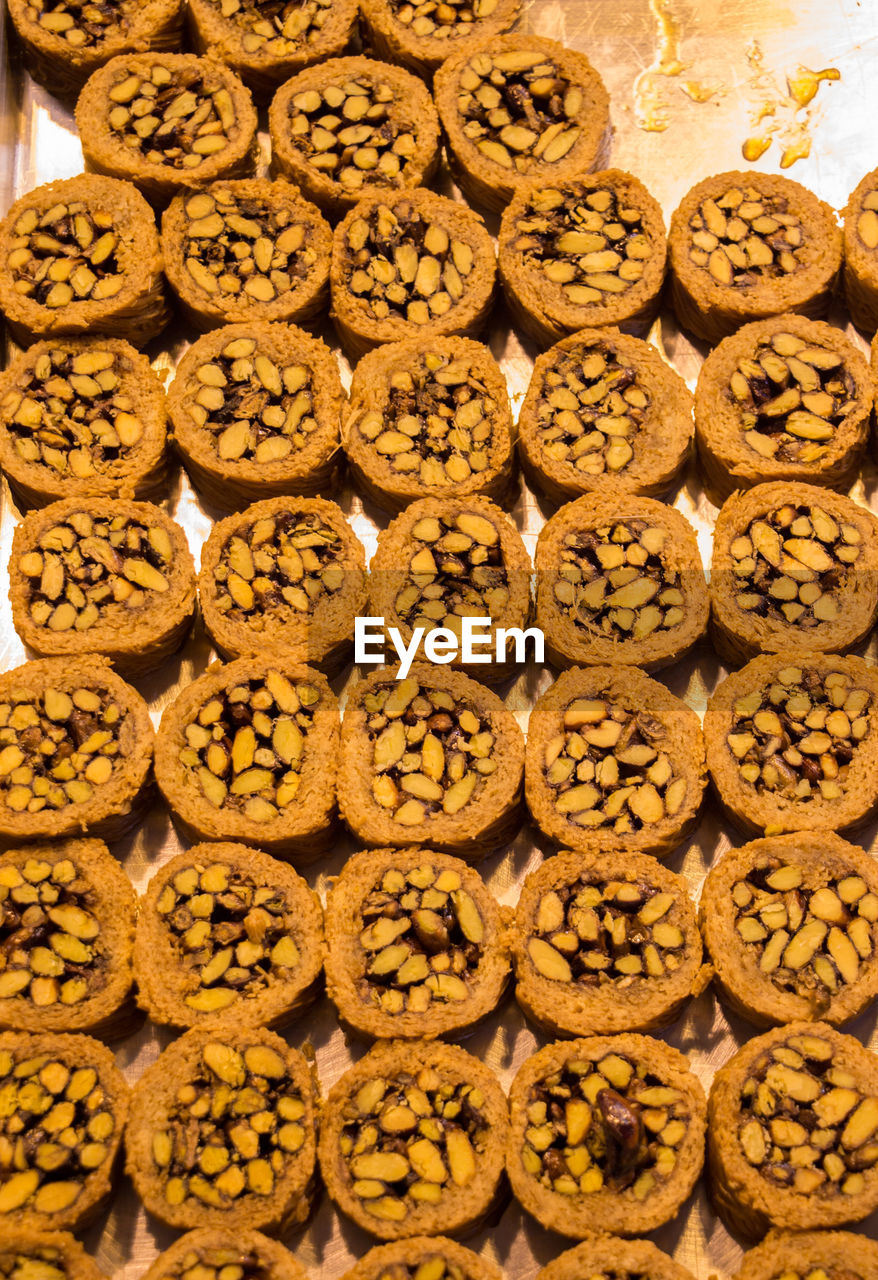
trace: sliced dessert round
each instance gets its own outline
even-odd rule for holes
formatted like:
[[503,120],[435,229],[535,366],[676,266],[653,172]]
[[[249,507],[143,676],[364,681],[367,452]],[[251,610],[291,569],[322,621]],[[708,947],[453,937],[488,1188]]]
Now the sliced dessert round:
[[711,979],[713,970],[702,962],[703,949],[694,907],[684,880],[641,853],[559,853],[527,875],[515,912],[512,947],[516,978],[516,999],[526,1014],[550,1035],[577,1036],[661,1029],[676,1018],[690,999],[703,993]]
[[868,440],[874,383],[864,356],[839,330],[822,322],[788,314],[747,325],[720,343],[704,362],[695,392],[695,422],[698,451],[707,482],[721,500],[737,488],[748,488],[762,481],[788,480],[847,490],[856,477]]
[[518,191],[530,184],[559,182],[599,167],[610,143],[609,98],[600,76],[581,52],[531,33],[518,32],[498,37],[494,34],[471,40],[452,52],[436,73],[434,84],[435,99],[449,148],[449,162],[455,178],[468,199],[494,210],[501,210]]
[[313,496],[333,489],[339,466],[339,421],[344,395],[335,358],[324,343],[292,325],[254,322],[223,327],[199,338],[181,358],[168,394],[168,413],[173,426],[174,443],[196,488],[211,502],[222,509],[241,508],[265,496],[298,495]]
[[152,211],[133,185],[94,173],[86,173],[40,186],[15,201],[0,224],[0,306],[12,337],[22,346],[51,335],[94,333],[126,338],[139,348],[157,335],[169,319],[158,236]]
[[0,1145],[9,1153],[4,1159],[4,1175],[0,1189],[0,1249],[8,1231],[83,1230],[102,1211],[115,1189],[114,1171],[129,1109],[130,1090],[107,1047],[89,1036],[7,1031],[0,1034],[0,1087],[3,1093]]
[[146,358],[124,340],[111,338],[80,339],[60,337],[35,344],[12,361],[0,380],[0,466],[21,506],[39,506],[68,497],[142,497],[152,495],[163,484],[167,471],[165,398],[162,384]]
[[[440,658],[488,683],[495,683],[509,676],[513,663],[524,661],[523,646],[508,632],[526,627],[530,608],[530,560],[519,532],[510,517],[485,497],[425,498],[412,503],[379,534],[376,551],[370,564],[370,605],[375,615],[383,618],[385,631],[395,626],[408,646],[416,629],[423,628],[425,643],[441,644]],[[477,618],[480,625],[473,629],[471,653],[466,654],[465,634],[468,618]]]
[[189,1030],[162,1052],[157,1061],[140,1077],[134,1090],[126,1136],[126,1169],[144,1206],[158,1220],[173,1228],[263,1229],[276,1236],[307,1220],[313,1191],[317,1097],[313,1073],[305,1058],[271,1030],[219,1026]]
[[149,799],[147,784],[153,753],[154,734],[146,701],[114,672],[105,656],[48,658],[31,662],[0,675],[0,842],[6,846],[24,841],[84,834],[116,840],[137,824]]
[[761,1238],[770,1227],[798,1231],[843,1225],[863,1219],[878,1206],[878,1061],[854,1037],[841,1034],[824,1023],[793,1022],[750,1039],[716,1075],[710,1093],[708,1143],[710,1190],[715,1207],[729,1227],[747,1239]]
[[143,1276],[143,1280],[307,1280],[307,1272],[287,1248],[256,1230],[224,1227],[220,1225],[187,1232],[156,1258]]
[[868,334],[873,334],[878,328],[878,237],[878,171],[873,170],[864,177],[851,194],[843,211],[843,233],[844,261],[843,278],[845,302],[855,325]]
[[187,320],[202,330],[233,322],[260,323],[268,322],[299,323],[316,318],[326,307],[331,231],[315,206],[302,199],[292,184],[245,177],[234,181],[219,181],[198,192],[186,191],[176,195],[162,217],[161,241],[166,275]]
[[195,50],[227,64],[238,74],[260,102],[266,101],[277,86],[303,68],[343,52],[357,29],[357,0],[316,0],[312,3],[303,3],[299,0],[285,0],[274,9],[267,9],[255,0],[189,0],[187,13],[190,36]]
[[418,498],[462,498],[474,493],[500,501],[509,490],[513,473],[513,429],[505,380],[488,347],[463,337],[445,337],[431,340],[416,339],[384,345],[367,354],[356,364],[350,389],[350,401],[343,427],[343,445],[354,476],[361,490],[380,507],[396,512]]
[[585,1275],[591,1280],[694,1280],[690,1272],[647,1240],[621,1240],[615,1237],[604,1237],[587,1241],[561,1254],[538,1272],[535,1280],[581,1280]]
[[136,900],[130,881],[101,840],[73,839],[8,850],[0,859],[0,1028],[27,1031],[81,1031],[112,1039],[131,1031],[133,1006],[130,1000]]
[[649,343],[613,329],[582,329],[538,356],[518,420],[518,449],[527,479],[559,504],[612,483],[621,490],[654,497],[666,492],[679,475],[690,453],[693,432],[692,397],[684,382]]
[[794,482],[765,483],[728,498],[716,520],[709,585],[712,635],[716,650],[735,664],[746,661],[761,651],[819,650],[825,652],[846,652],[871,632],[878,610],[878,522],[869,510],[832,491]]
[[513,26],[519,15],[522,0],[455,0],[452,4],[439,5],[433,0],[361,0],[361,17],[370,44],[379,56],[407,66],[428,80],[443,61],[469,40],[498,36]]
[[707,626],[709,607],[704,571],[694,529],[678,510],[657,501],[607,488],[566,504],[546,523],[538,539],[534,561],[537,581],[536,621],[545,634],[547,655],[554,665],[624,663],[654,671],[680,659],[699,640]]
[[2,1240],[0,1244],[0,1275],[5,1280],[27,1280],[27,1277],[38,1276],[45,1280],[107,1280],[92,1258],[69,1232],[11,1228],[4,1226]]
[[324,955],[322,910],[318,898],[295,871],[256,849],[233,843],[207,843],[196,845],[167,862],[155,873],[140,903],[134,955],[139,1002],[154,1023],[179,1027],[260,1025],[275,1026],[290,1022],[309,1004],[319,989]]
[[765,1241],[745,1253],[740,1270],[735,1274],[735,1280],[824,1280],[878,1280],[878,1243],[862,1235],[845,1232],[799,1232],[791,1233],[772,1231]]
[[334,231],[330,277],[333,319],[342,343],[357,358],[378,344],[419,336],[430,338],[448,334],[476,335],[487,319],[491,308],[496,268],[493,244],[481,218],[466,206],[422,188],[369,195],[356,204]]
[[[342,1280],[501,1280],[501,1274],[495,1264],[448,1238],[441,1236],[415,1236],[375,1247],[363,1254],[357,1263],[343,1275]],[[873,1280],[870,1275],[862,1280]]]
[[58,501],[26,515],[14,532],[9,569],[13,623],[21,639],[42,657],[101,652],[123,675],[141,675],[157,668],[181,645],[190,628],[195,607],[195,569],[184,531],[156,505],[123,499],[79,497]]
[[561,845],[592,854],[611,850],[636,851],[665,856],[688,836],[696,824],[706,782],[703,740],[698,716],[677,697],[634,667],[613,666],[565,670],[535,704],[529,718],[525,770],[525,796],[532,818],[546,835]]
[[347,861],[327,899],[327,990],[343,1024],[370,1038],[426,1038],[467,1032],[495,1009],[503,993],[509,973],[507,918],[477,873],[460,860],[425,849],[362,850]]
[[439,122],[434,102],[422,81],[403,68],[362,56],[329,59],[307,68],[284,83],[273,98],[269,114],[273,171],[290,179],[331,217],[342,216],[365,195],[427,185],[435,173],[439,158]]
[[331,1199],[345,1215],[371,1234],[390,1241],[414,1235],[462,1234],[476,1229],[496,1206],[502,1189],[503,1157],[508,1125],[505,1095],[492,1072],[478,1059],[456,1046],[432,1041],[382,1041],[348,1070],[331,1090],[325,1102],[318,1150],[321,1172]]
[[218,649],[224,656],[236,657],[281,645],[291,661],[311,663],[332,674],[340,670],[351,648],[354,618],[366,609],[365,552],[336,504],[319,498],[280,497],[256,503],[216,524],[203,548],[199,578],[199,597],[204,623]]
[[878,996],[878,871],[871,857],[833,833],[817,831],[762,838],[730,851],[710,870],[702,890],[699,919],[721,991],[735,1011],[760,1026],[819,1018],[837,1027],[854,1018]]
[[520,825],[524,743],[517,721],[498,696],[463,673],[428,663],[414,663],[404,679],[396,668],[380,668],[349,690],[342,727],[339,778],[339,808],[344,819],[356,836],[368,845],[403,847],[418,844],[457,854],[473,862],[511,839]]
[[503,214],[498,240],[500,278],[512,315],[534,342],[544,347],[586,327],[616,326],[626,332],[643,335],[656,317],[665,274],[667,249],[662,209],[638,178],[620,169],[611,170],[526,186],[519,190]]
[[311,667],[291,662],[282,650],[269,651],[224,664],[217,663],[183,689],[163,713],[156,744],[155,777],[167,803],[190,839],[238,840],[296,860],[315,856],[326,848],[335,832],[337,755],[339,735],[338,702],[325,677]]
[[683,1054],[660,1041],[633,1033],[609,1037],[592,1037],[549,1044],[525,1061],[511,1085],[507,1170],[515,1198],[546,1228],[579,1240],[603,1232],[626,1236],[645,1233],[669,1221],[679,1212],[698,1179],[703,1163],[707,1105],[702,1088]]
[[704,341],[715,343],[744,324],[790,311],[818,318],[827,310],[842,262],[842,235],[833,209],[790,178],[773,174],[731,171],[708,177],[689,190],[672,216],[669,243],[672,301],[679,323]]
[[708,703],[703,725],[707,765],[720,801],[731,818],[747,833],[775,835],[785,831],[844,830],[864,824],[878,804],[878,673],[859,657],[828,655],[812,651],[758,656],[720,683]]

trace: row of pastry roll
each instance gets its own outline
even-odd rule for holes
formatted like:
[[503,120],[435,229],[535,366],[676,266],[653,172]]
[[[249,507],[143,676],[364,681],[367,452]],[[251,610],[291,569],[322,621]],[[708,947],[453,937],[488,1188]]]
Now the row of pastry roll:
[[750,1039],[715,1075],[708,1096],[682,1053],[657,1039],[635,1033],[554,1041],[519,1064],[507,1097],[491,1067],[458,1046],[436,1041],[380,1041],[340,1077],[321,1100],[317,1074],[302,1054],[269,1029],[216,1025],[184,1032],[129,1088],[106,1046],[86,1035],[0,1033],[1,1142],[15,1151],[13,1171],[0,1188],[0,1222],[6,1231],[81,1230],[105,1207],[117,1187],[112,1176],[124,1146],[126,1171],[150,1216],[176,1230],[260,1230],[278,1236],[308,1221],[319,1175],[337,1209],[365,1232],[384,1241],[474,1232],[501,1206],[509,1188],[522,1207],[543,1227],[573,1239],[646,1234],[673,1219],[697,1186],[707,1159],[706,1187],[722,1219],[745,1239],[759,1240],[772,1228],[800,1231],[857,1224],[878,1206],[878,1066],[859,1041],[820,1022],[794,1022]]

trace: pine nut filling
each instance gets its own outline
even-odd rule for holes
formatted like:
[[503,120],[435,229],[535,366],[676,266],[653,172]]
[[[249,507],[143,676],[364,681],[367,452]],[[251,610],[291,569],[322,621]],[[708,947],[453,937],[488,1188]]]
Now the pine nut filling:
[[249,616],[266,614],[283,619],[309,614],[325,597],[332,598],[342,589],[346,573],[340,561],[343,551],[339,534],[316,515],[291,511],[259,519],[231,537],[222,549],[214,574],[219,585],[216,608],[236,620],[246,620]]
[[862,535],[855,525],[838,521],[821,508],[804,504],[788,504],[767,512],[730,543],[730,550],[738,593],[735,598],[738,607],[759,617],[770,618],[807,629],[835,620],[840,616],[844,592],[851,584],[856,564],[861,555]]
[[112,212],[91,208],[82,200],[67,203],[59,202],[43,212],[32,208],[24,210],[14,225],[6,265],[13,276],[13,290],[39,304],[54,310],[76,302],[101,302],[116,296],[124,286],[125,278],[117,259],[119,241]]
[[441,1203],[445,1191],[467,1187],[477,1175],[477,1159],[485,1150],[490,1130],[484,1112],[485,1099],[481,1090],[469,1083],[443,1078],[437,1070],[426,1066],[413,1073],[402,1070],[390,1080],[379,1077],[367,1081],[344,1106],[340,1151],[352,1183],[352,1190],[366,1212],[381,1220],[401,1222],[418,1208]]
[[143,437],[144,427],[131,396],[127,394],[126,383],[132,372],[128,359],[110,350],[73,351],[59,347],[40,354],[0,403],[0,412],[18,458],[24,463],[46,467],[61,477],[82,480],[110,476],[118,472]]
[[878,248],[878,190],[874,190],[866,194],[862,202],[856,225],[857,235],[866,249],[871,250]]
[[126,515],[95,517],[84,511],[73,512],[38,536],[37,547],[20,555],[18,568],[28,581],[28,613],[35,626],[59,633],[71,630],[85,632],[94,626],[134,616],[137,610],[149,609],[155,599],[168,592],[173,549],[169,533],[162,525],[149,525]]
[[153,65],[148,75],[133,69],[120,69],[116,82],[109,91],[108,125],[115,138],[150,163],[193,172],[207,160],[226,149],[237,123],[235,108],[229,89],[222,83],[212,89],[206,86],[200,73],[191,69],[175,72],[158,62]]
[[733,885],[731,896],[736,910],[735,929],[762,973],[779,991],[789,991],[808,1000],[819,1015],[845,986],[857,982],[874,953],[873,933],[878,917],[878,895],[871,891],[862,877],[855,874],[828,876],[775,858],[764,860]]
[[466,240],[455,238],[454,234],[437,222],[430,222],[411,206],[401,204],[396,211],[384,205],[378,205],[364,216],[355,218],[347,229],[347,259],[345,270],[351,292],[364,305],[372,319],[402,318],[413,324],[424,325],[447,314],[464,297],[467,281],[475,267],[474,249]]
[[194,719],[184,727],[186,744],[177,757],[197,791],[215,808],[241,815],[254,822],[271,822],[289,812],[298,792],[306,751],[306,742],[321,695],[319,688],[306,682],[293,683],[273,668],[263,678],[255,678],[219,693],[199,709]]
[[72,860],[66,859],[53,863],[33,857],[20,866],[11,864],[0,867],[0,999],[18,997],[39,1009],[59,1004],[73,1006],[103,990],[107,980],[106,958],[99,944],[100,924],[94,913],[95,891]]
[[716,199],[707,198],[691,217],[689,258],[693,264],[708,271],[716,284],[746,289],[789,276],[800,267],[805,243],[804,228],[800,219],[790,208],[787,196],[762,194],[754,188],[733,187]]
[[740,777],[759,793],[771,793],[786,799],[805,802],[818,797],[827,800],[841,799],[846,791],[848,770],[858,747],[869,736],[872,698],[868,690],[858,688],[847,673],[795,667],[779,669],[775,681],[740,698],[734,703],[732,727],[726,741],[738,764]]
[[288,138],[311,167],[352,193],[364,185],[403,186],[402,171],[417,152],[417,134],[404,94],[377,74],[364,74],[344,81],[302,91],[289,101]]
[[132,0],[31,0],[26,11],[27,20],[38,25],[52,35],[63,39],[74,49],[92,48],[120,30],[128,30],[136,7]]
[[499,0],[421,0],[417,2],[410,0],[388,0],[389,8],[399,22],[410,29],[412,34],[420,38],[450,39],[472,34],[472,23],[490,17],[496,10]]
[[582,129],[572,123],[583,107],[582,89],[566,77],[555,63],[540,50],[525,48],[497,53],[482,52],[470,59],[459,74],[457,106],[463,121],[462,132],[488,160],[524,175],[537,164],[552,164],[564,158],[579,138]]
[[752,358],[741,359],[729,382],[730,398],[738,413],[744,441],[761,456],[783,462],[813,463],[825,457],[834,440],[839,425],[855,406],[859,389],[840,352],[818,344],[810,344],[793,334],[779,333],[758,346]]
[[769,1184],[801,1194],[830,1198],[839,1195],[859,1195],[865,1188],[865,1174],[878,1163],[878,1098],[864,1093],[853,1074],[833,1064],[834,1047],[818,1035],[798,1035],[765,1051],[753,1064],[742,1090],[738,1141],[747,1160]]
[[546,743],[543,769],[546,782],[554,793],[556,809],[571,823],[590,829],[606,827],[619,837],[637,832],[675,816],[686,797],[687,783],[667,749],[668,728],[655,717],[600,698],[581,698],[568,703],[558,732]]
[[91,1176],[107,1162],[117,1125],[112,1106],[93,1066],[76,1066],[46,1052],[27,1058],[23,1047],[14,1053],[2,1049],[0,1055],[0,1215],[22,1210],[48,1214],[62,1212],[76,1203]]
[[500,408],[468,356],[453,359],[434,350],[418,355],[412,368],[391,373],[387,398],[380,411],[368,411],[357,424],[357,429],[394,471],[411,476],[430,489],[463,483],[488,469],[494,434],[492,421]]
[[639,518],[581,531],[572,531],[565,536],[553,592],[556,606],[581,629],[610,638],[642,640],[659,630],[669,631],[683,622],[685,615],[681,573],[668,567],[665,562],[668,531]]
[[496,738],[486,718],[445,691],[421,686],[416,679],[404,679],[369,693],[363,698],[367,729],[372,745],[372,766],[376,775],[372,785],[372,797],[401,826],[416,826],[442,814],[453,816],[481,797],[487,779],[498,769],[494,753]]
[[300,964],[301,955],[292,935],[295,930],[294,916],[280,888],[257,883],[240,869],[220,862],[183,868],[164,886],[157,900],[156,909],[174,938],[176,959],[196,988],[184,997],[186,1006],[199,1013],[216,1013],[241,1000],[252,999],[267,988],[275,976],[285,977]]
[[428,1012],[433,1004],[452,1004],[466,1000],[471,992],[468,984],[480,964],[485,931],[484,922],[475,899],[464,889],[458,872],[425,864],[406,871],[390,867],[364,900],[360,913],[364,927],[359,937],[367,962],[359,990],[363,1001],[391,1014]]
[[305,1142],[305,1104],[279,1052],[258,1042],[240,1050],[219,1040],[205,1044],[197,1073],[179,1088],[165,1115],[156,1118],[152,1141],[153,1173],[160,1179],[166,1204],[177,1207],[192,1198],[212,1208],[225,1208],[248,1196],[270,1197]]
[[27,1252],[13,1251],[12,1246],[0,1244],[0,1275],[5,1280],[67,1280],[70,1275],[66,1261],[61,1251],[55,1247],[30,1244]]
[[261,351],[257,339],[242,337],[230,341],[213,360],[200,366],[196,372],[197,388],[187,401],[187,411],[190,417],[210,435],[210,442],[219,459],[226,462],[252,462],[263,465],[283,461],[306,446],[319,425],[315,417],[313,370],[307,363],[294,362],[287,365]]
[[499,618],[507,606],[509,595],[508,578],[498,529],[485,516],[465,511],[455,515],[423,517],[412,526],[411,539],[416,549],[409,562],[406,583],[395,599],[395,611],[404,622],[412,627],[423,626],[428,633],[438,626],[448,628],[461,635],[462,618],[469,616]]
[[623,473],[635,459],[636,436],[643,430],[651,402],[650,394],[640,383],[636,370],[623,363],[609,346],[581,347],[556,354],[553,365],[545,371],[536,410],[539,447],[544,457],[554,462],[565,463],[587,476]]
[[539,187],[530,192],[517,222],[512,247],[523,259],[525,265],[539,270],[551,284],[559,286],[566,301],[575,306],[608,305],[615,296],[626,293],[642,278],[646,261],[654,252],[643,224],[643,211],[621,199],[620,194],[610,188],[591,189],[575,180],[557,187]]
[[182,236],[184,265],[194,284],[210,295],[240,296],[242,302],[268,303],[289,292],[302,282],[317,262],[317,252],[311,243],[310,228],[300,208],[289,208],[282,197],[275,200],[240,197],[232,191],[214,188],[212,192],[198,192],[185,201],[186,224]]
[[105,690],[80,688],[68,692],[49,687],[40,696],[24,689],[11,690],[7,701],[0,703],[0,803],[13,812],[33,814],[46,810],[57,810],[90,801],[100,787],[112,780],[119,762],[119,738],[125,713]]
[[[212,1246],[200,1243],[197,1247],[188,1250],[180,1259],[170,1266],[164,1263],[162,1280],[270,1280],[272,1273],[270,1266],[256,1253],[243,1248],[237,1249],[230,1246]],[[43,1280],[39,1276],[34,1280]],[[45,1280],[54,1280],[51,1276]]]
[[245,53],[266,55],[275,58],[287,56],[318,41],[323,27],[332,9],[332,0],[271,0],[270,4],[262,0],[209,0],[219,10],[222,18],[230,22],[241,31],[241,45]]
[[647,883],[614,880],[590,881],[583,875],[576,881],[558,886],[540,899],[527,951],[539,975],[551,981],[624,992],[652,978],[661,979],[678,970],[684,959],[685,933],[673,922],[680,916],[673,895]]
[[574,1196],[608,1190],[619,1192],[630,1190],[636,1201],[643,1201],[674,1172],[680,1145],[686,1137],[690,1118],[687,1101],[681,1092],[664,1084],[654,1073],[624,1056],[612,1053],[597,1061],[573,1060],[531,1088],[521,1161],[526,1171],[555,1194]]

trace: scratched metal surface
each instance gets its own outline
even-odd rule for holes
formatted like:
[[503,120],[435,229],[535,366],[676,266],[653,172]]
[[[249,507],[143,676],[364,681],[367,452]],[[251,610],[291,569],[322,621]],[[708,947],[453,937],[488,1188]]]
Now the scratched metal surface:
[[[611,95],[614,132],[611,163],[640,175],[669,213],[693,181],[722,169],[744,167],[740,148],[747,137],[762,137],[770,144],[758,167],[777,171],[786,148],[810,152],[790,173],[838,209],[864,172],[877,164],[878,79],[873,70],[878,45],[872,0],[582,0],[528,0],[523,22],[531,29],[583,50],[602,73]],[[6,65],[0,25],[0,65],[8,68],[0,86],[0,198],[4,210],[14,197],[40,183],[81,171],[81,154],[69,113],[24,75],[12,54]],[[173,1235],[147,1219],[122,1177],[112,1209],[84,1238],[102,1270],[123,1280],[136,1280]],[[701,1280],[734,1275],[742,1249],[715,1219],[700,1188],[675,1221],[652,1237]],[[517,1280],[527,1280],[570,1243],[542,1229],[511,1203],[497,1222],[468,1242]],[[753,1029],[728,1020],[709,992],[692,1006],[665,1037],[689,1056],[704,1085]],[[312,1274],[336,1280],[373,1242],[338,1216],[324,1195],[307,1228],[285,1241]],[[540,1043],[510,997],[467,1044],[508,1084],[520,1064]],[[328,1088],[365,1046],[347,1044],[325,999],[287,1033],[292,1044],[313,1044],[322,1086]],[[164,809],[157,804],[144,828],[115,850],[138,889],[180,847]],[[694,837],[669,860],[698,893],[706,869],[736,837],[709,807]],[[165,672],[141,685],[156,723],[164,706],[213,656],[200,628]],[[514,904],[522,876],[541,859],[531,831],[526,827],[512,846],[483,863],[482,871],[499,900]],[[515,413],[526,388],[534,353],[512,333],[506,312],[499,308],[487,338],[506,375]],[[0,501],[0,667],[8,670],[26,657],[12,629],[7,600],[6,564],[17,514],[4,481]],[[699,711],[722,672],[711,651],[705,646],[661,678]],[[166,505],[186,530],[196,557],[212,522],[179,474],[172,479]],[[664,314],[650,336],[692,386],[702,355]],[[168,1041],[168,1034],[146,1026],[116,1049],[120,1064],[133,1082]],[[800,109],[788,99],[786,77],[800,67],[837,67],[841,81],[822,84],[812,103]],[[707,560],[714,512],[690,473],[674,501],[694,522]],[[509,703],[524,724],[533,698],[551,681],[548,672],[528,672],[508,692]],[[379,523],[348,489],[340,498],[371,555]],[[530,550],[545,516],[539,505],[525,489],[513,510]],[[176,330],[160,337],[153,352],[156,369],[168,373],[186,345],[186,334]],[[342,846],[307,875],[321,893],[350,850]],[[865,1042],[877,1045],[874,1014],[848,1028]],[[852,491],[862,501],[876,501],[875,476],[871,474]],[[870,850],[878,849],[878,833],[872,828],[858,838]],[[859,1228],[878,1239],[878,1215]]]

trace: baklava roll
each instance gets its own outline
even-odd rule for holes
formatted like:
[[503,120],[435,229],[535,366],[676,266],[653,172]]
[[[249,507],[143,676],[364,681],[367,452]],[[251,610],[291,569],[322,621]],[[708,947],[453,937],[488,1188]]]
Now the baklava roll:
[[854,324],[869,335],[878,330],[878,215],[878,173],[874,169],[864,177],[851,194],[843,211],[843,236],[844,258],[843,280],[845,302]]
[[628,1034],[551,1043],[527,1059],[516,1075],[510,1091],[510,1132],[507,1155],[507,1170],[515,1198],[546,1228],[579,1240],[603,1232],[627,1236],[649,1232],[677,1216],[700,1175],[703,1163],[707,1104],[700,1084],[680,1051],[647,1036]]
[[853,1037],[839,1033],[824,1023],[793,1022],[750,1039],[716,1075],[710,1092],[708,1146],[711,1199],[725,1222],[737,1233],[749,1239],[760,1239],[770,1227],[798,1231],[849,1224],[863,1219],[878,1206],[878,1061]]
[[106,336],[124,338],[139,348],[156,336],[171,316],[165,295],[158,236],[152,211],[134,186],[96,173],[87,173],[39,186],[14,202],[0,225],[0,306],[12,338],[22,346],[55,335],[100,333]]
[[728,851],[706,876],[700,903],[700,925],[715,968],[717,985],[735,1012],[760,1026],[819,1019],[839,1027],[860,1014],[878,996],[878,871],[872,858],[832,832],[815,831],[767,837]]
[[878,1280],[878,1243],[862,1235],[845,1232],[799,1232],[791,1233],[772,1231],[762,1243],[745,1253],[740,1270],[735,1274],[735,1280],[824,1280]]
[[404,847],[419,843],[475,861],[512,839],[521,822],[520,794],[524,756],[523,736],[515,718],[495,693],[461,673],[432,663],[414,663],[405,679],[398,678],[398,668],[379,668],[349,691],[342,727],[339,778],[340,813],[356,836],[368,845]]
[[123,676],[143,675],[163,665],[185,640],[195,611],[195,569],[184,531],[157,506],[123,499],[77,497],[56,502],[26,515],[14,532],[9,569],[13,623],[23,642],[41,656],[76,656],[93,652],[108,657]]
[[129,180],[155,205],[166,204],[178,191],[251,173],[255,167],[257,116],[250,93],[234,73],[213,58],[186,53],[154,52],[117,56],[90,77],[78,98],[75,119],[87,165],[95,172]]
[[0,1033],[0,1088],[3,1092],[0,1144],[4,1150],[4,1175],[0,1188],[0,1249],[5,1242],[7,1229],[44,1233],[56,1230],[83,1230],[98,1216],[116,1189],[114,1171],[129,1110],[130,1090],[109,1049],[87,1035],[11,1032]]
[[504,212],[500,226],[498,262],[500,278],[512,316],[538,345],[544,347],[582,329],[613,326],[642,337],[656,317],[665,275],[667,248],[663,217],[657,201],[637,178],[622,170],[614,169],[522,187]]
[[659,501],[610,489],[586,495],[562,507],[544,526],[537,543],[535,561],[537,585],[536,622],[545,634],[547,655],[554,665],[624,663],[654,671],[682,658],[701,637],[707,627],[709,606],[705,575],[694,529],[679,511]]
[[323,917],[319,899],[295,871],[258,850],[234,843],[200,843],[164,863],[152,878],[140,902],[134,956],[139,1002],[154,1023],[186,1028],[209,1024],[213,1027],[276,1026],[291,1022],[311,1001],[319,990],[324,956]]
[[507,912],[499,907],[478,874],[458,859],[426,849],[363,850],[348,860],[332,887],[327,902],[327,990],[342,1023],[359,1034],[373,1038],[425,1038],[466,1033],[496,1008],[506,986],[509,969]]
[[0,1028],[34,1032],[87,1032],[108,1040],[126,1034],[133,1026],[131,992],[136,899],[130,881],[102,841],[94,839],[69,839],[8,850],[0,859]]
[[307,1280],[307,1272],[287,1248],[256,1230],[227,1228],[220,1225],[187,1232],[161,1253],[143,1275],[142,1280]]
[[162,384],[146,358],[121,338],[56,338],[36,344],[13,360],[0,379],[0,465],[21,507],[39,506],[70,497],[149,497],[162,487],[167,471],[165,398]]
[[790,311],[817,318],[826,312],[842,262],[842,235],[833,209],[802,186],[787,177],[764,173],[731,171],[705,178],[687,193],[672,216],[669,243],[672,303],[679,323],[704,341],[714,344],[744,324]]
[[648,496],[660,496],[675,483],[689,455],[693,438],[692,397],[685,383],[650,344],[612,328],[580,330],[538,356],[518,419],[518,450],[527,480],[558,504],[602,489],[611,482],[619,489]]
[[383,345],[364,356],[355,367],[343,427],[343,444],[356,484],[372,502],[395,513],[419,498],[451,500],[478,494],[502,503],[509,491],[514,471],[513,428],[505,379],[488,347],[463,337],[450,336],[432,340],[416,339]]
[[290,662],[282,650],[270,650],[225,664],[214,664],[201,676],[187,685],[164,711],[156,743],[155,771],[157,783],[177,820],[191,839],[240,840],[281,856],[306,860],[325,850],[335,833],[337,756],[339,736],[338,702],[325,677],[310,667]]
[[800,652],[758,656],[720,683],[708,703],[703,725],[707,764],[720,802],[731,818],[747,833],[775,835],[785,831],[844,830],[864,824],[878,804],[878,724],[878,674],[859,657]]
[[[366,1252],[353,1267],[344,1274],[341,1280],[502,1280],[500,1270],[491,1262],[452,1240],[442,1236],[415,1236],[375,1247]],[[871,1275],[862,1280],[873,1280]]]
[[354,617],[365,613],[366,595],[365,552],[337,504],[319,498],[280,497],[258,502],[216,524],[203,548],[198,582],[200,605],[207,631],[223,656],[238,657],[281,645],[291,661],[308,662],[334,675],[344,664],[352,645]]
[[458,3],[441,7],[432,0],[361,0],[360,13],[368,42],[380,57],[405,65],[428,80],[443,61],[474,38],[481,40],[499,36],[515,24],[521,8],[521,0],[462,0]]
[[426,1041],[382,1041],[345,1073],[326,1097],[318,1149],[321,1171],[327,1191],[338,1209],[364,1230],[387,1241],[420,1235],[458,1235],[474,1231],[499,1203],[503,1187],[503,1158],[508,1126],[506,1098],[495,1076],[481,1061],[455,1045]]
[[0,675],[0,845],[83,834],[117,840],[140,820],[151,793],[147,783],[153,754],[154,734],[145,700],[113,671],[103,655],[36,660]]
[[160,1221],[176,1229],[208,1228],[264,1230],[273,1235],[282,1234],[307,1220],[313,1193],[317,1099],[313,1070],[302,1055],[266,1029],[222,1027],[189,1030],[165,1049],[135,1085],[126,1135],[126,1169],[145,1208]]
[[580,1036],[661,1029],[676,1018],[690,999],[701,994],[712,978],[712,968],[702,963],[703,949],[694,907],[684,880],[643,854],[622,851],[614,853],[560,853],[546,860],[526,878],[515,910],[512,947],[516,978],[516,998],[523,1011],[549,1035]]
[[598,1237],[587,1241],[561,1254],[538,1272],[535,1280],[579,1280],[586,1276],[591,1280],[683,1280],[694,1280],[690,1272],[647,1240],[621,1240],[616,1237]]
[[92,1258],[69,1232],[4,1227],[0,1246],[0,1275],[5,1280],[28,1280],[28,1277],[39,1276],[46,1280],[107,1280]]
[[341,217],[366,194],[388,194],[396,188],[412,188],[429,184],[439,163],[439,120],[432,99],[422,81],[403,68],[362,56],[331,59],[309,67],[285,82],[273,98],[269,114],[273,172],[292,181],[331,218]]

